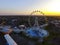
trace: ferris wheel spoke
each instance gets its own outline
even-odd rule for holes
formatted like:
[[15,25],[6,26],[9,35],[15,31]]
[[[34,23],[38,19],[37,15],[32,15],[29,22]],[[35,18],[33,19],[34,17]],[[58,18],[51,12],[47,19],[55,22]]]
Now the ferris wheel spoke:
[[[39,26],[41,24],[47,24],[48,22],[47,18],[44,14],[43,12],[39,11],[33,11],[30,15],[28,21],[29,25],[32,26]],[[36,16],[38,15],[34,13],[38,13],[37,12],[41,14],[38,16]],[[39,18],[39,16],[40,16],[40,17]]]

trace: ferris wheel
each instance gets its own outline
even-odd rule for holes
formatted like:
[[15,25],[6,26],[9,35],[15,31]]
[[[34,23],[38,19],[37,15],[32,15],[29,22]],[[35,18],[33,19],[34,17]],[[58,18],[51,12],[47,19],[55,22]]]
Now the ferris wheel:
[[[43,24],[48,24],[48,19],[47,18],[42,11],[40,11],[36,10],[38,11],[33,11],[30,15],[28,21],[30,27],[33,26],[38,26],[42,23],[42,21],[46,22]],[[39,18],[38,19],[38,17],[39,17]],[[33,22],[34,22],[34,23],[33,24]],[[39,23],[40,21],[40,24]]]

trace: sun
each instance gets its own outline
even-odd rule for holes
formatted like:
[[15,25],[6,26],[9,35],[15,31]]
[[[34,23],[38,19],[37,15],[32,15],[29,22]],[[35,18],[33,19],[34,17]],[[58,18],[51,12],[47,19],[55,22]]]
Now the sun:
[[45,5],[43,10],[45,15],[50,16],[60,16],[60,0],[52,0],[47,4]]
[[54,0],[50,2],[47,6],[47,10],[53,12],[60,12],[60,0]]

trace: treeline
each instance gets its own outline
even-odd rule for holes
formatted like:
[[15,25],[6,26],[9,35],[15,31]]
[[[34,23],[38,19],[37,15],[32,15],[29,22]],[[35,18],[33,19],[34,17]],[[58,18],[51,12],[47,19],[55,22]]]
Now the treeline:
[[[23,24],[27,26],[29,26],[28,21],[30,17],[30,19],[31,22],[30,23],[34,24],[35,17],[33,16],[29,17],[31,16],[0,16],[0,24],[4,23],[6,25],[19,25]],[[47,18],[48,21],[54,20],[59,18],[53,17],[47,17],[38,16],[37,15],[39,24],[43,23],[47,20],[44,19]],[[41,20],[41,18],[42,18],[42,19]]]

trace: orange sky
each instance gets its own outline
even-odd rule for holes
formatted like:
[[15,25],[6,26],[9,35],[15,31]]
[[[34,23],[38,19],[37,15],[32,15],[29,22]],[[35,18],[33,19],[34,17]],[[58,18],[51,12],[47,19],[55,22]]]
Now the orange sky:
[[60,16],[60,0],[0,0],[0,15],[30,15],[32,11],[37,10],[41,11],[47,16]]

